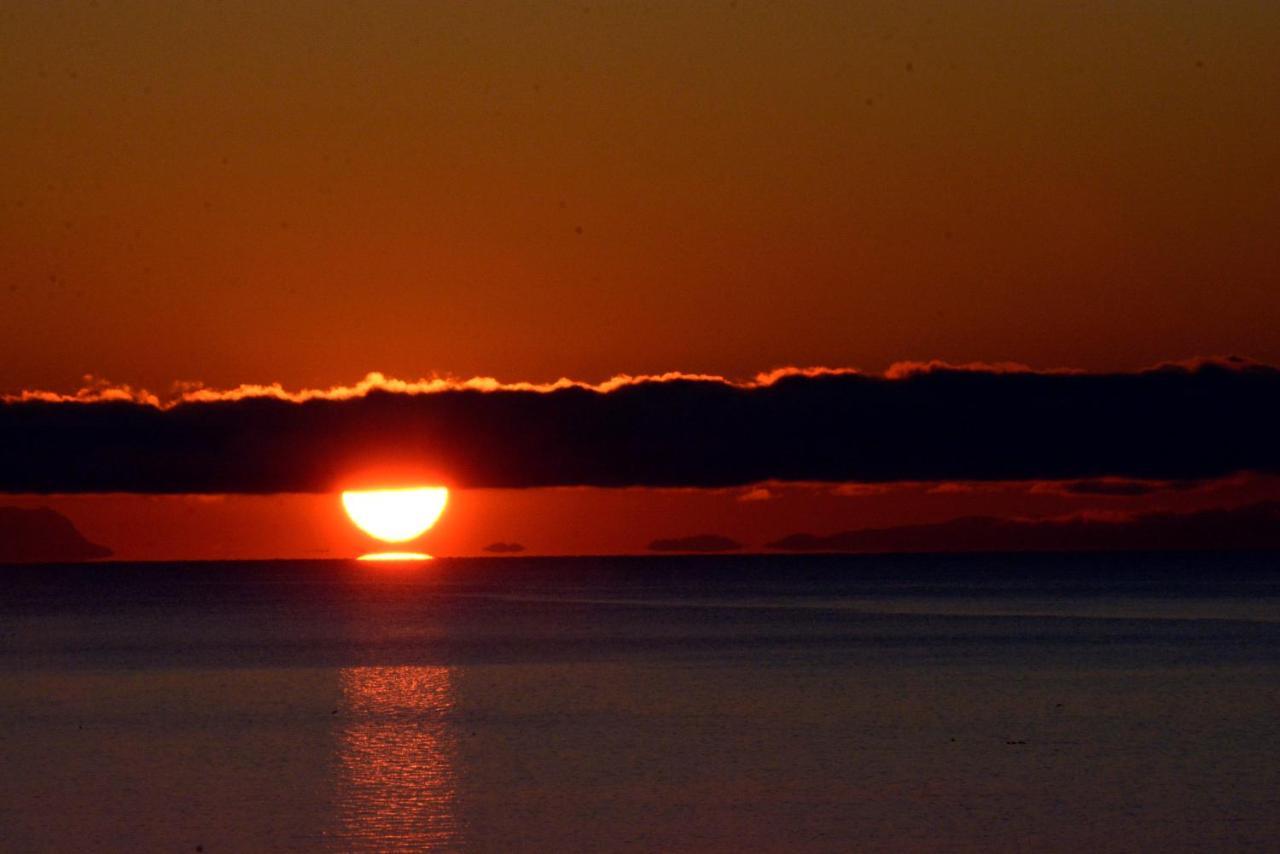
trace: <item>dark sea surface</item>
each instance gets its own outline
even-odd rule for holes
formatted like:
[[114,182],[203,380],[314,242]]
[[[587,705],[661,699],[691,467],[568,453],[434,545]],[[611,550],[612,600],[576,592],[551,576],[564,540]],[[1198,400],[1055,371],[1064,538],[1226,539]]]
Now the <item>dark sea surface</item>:
[[442,559],[414,566],[326,561],[0,567],[0,850],[7,851],[604,851],[1280,851],[1280,555],[1238,553],[886,557],[703,557]]

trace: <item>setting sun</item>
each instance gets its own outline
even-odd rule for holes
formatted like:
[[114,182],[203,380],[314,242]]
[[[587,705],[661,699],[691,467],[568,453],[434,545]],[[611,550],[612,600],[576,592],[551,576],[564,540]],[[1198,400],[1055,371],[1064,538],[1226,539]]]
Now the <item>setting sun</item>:
[[349,517],[359,528],[375,538],[389,542],[406,542],[418,537],[434,525],[442,513],[448,500],[448,490],[444,487],[420,487],[412,488],[348,491],[342,493],[343,505]]

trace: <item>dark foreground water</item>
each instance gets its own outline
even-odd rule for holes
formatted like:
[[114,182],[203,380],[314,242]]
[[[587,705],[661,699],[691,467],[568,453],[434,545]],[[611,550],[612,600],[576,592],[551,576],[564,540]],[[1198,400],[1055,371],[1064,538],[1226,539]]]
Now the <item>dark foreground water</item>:
[[781,851],[1188,851],[1280,850],[1280,556],[1203,554],[904,558],[691,558],[440,560],[416,566],[315,562],[0,568],[0,851],[518,850]]

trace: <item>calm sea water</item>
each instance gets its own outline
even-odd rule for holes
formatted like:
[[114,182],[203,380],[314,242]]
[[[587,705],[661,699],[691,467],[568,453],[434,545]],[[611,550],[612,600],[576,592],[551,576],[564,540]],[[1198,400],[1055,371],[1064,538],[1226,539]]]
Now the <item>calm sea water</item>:
[[386,851],[431,849],[493,851],[937,851],[1280,850],[1280,554],[789,558],[785,557],[444,560],[411,566],[324,562],[0,567],[0,849],[7,851]]

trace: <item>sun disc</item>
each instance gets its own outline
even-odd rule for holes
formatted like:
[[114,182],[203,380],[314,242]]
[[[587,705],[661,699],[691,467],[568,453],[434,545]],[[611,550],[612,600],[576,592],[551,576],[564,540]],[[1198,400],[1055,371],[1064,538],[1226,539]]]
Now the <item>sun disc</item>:
[[405,542],[417,538],[434,525],[444,510],[448,497],[448,490],[444,487],[420,487],[414,488],[347,491],[342,493],[342,503],[349,517],[359,528],[375,538],[388,542]]

